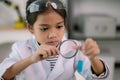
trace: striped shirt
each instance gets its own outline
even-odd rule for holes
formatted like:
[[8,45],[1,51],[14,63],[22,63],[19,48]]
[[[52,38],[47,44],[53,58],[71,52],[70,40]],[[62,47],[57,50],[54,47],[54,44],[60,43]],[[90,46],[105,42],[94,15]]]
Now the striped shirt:
[[54,56],[51,56],[45,60],[48,61],[50,64],[50,70],[52,71],[55,65],[58,58],[58,55]]

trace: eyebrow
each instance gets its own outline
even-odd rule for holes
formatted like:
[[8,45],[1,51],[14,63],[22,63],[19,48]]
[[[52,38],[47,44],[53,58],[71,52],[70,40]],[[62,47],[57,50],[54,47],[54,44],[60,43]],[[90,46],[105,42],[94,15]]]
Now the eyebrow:
[[41,24],[38,25],[42,26],[49,26],[49,24],[43,24],[45,23]]
[[[51,26],[48,24],[44,23],[42,24],[38,24],[41,26]],[[60,24],[64,23],[64,21],[60,21],[62,22],[58,22],[57,25]]]
[[56,24],[60,24],[65,22],[63,21],[59,22]]

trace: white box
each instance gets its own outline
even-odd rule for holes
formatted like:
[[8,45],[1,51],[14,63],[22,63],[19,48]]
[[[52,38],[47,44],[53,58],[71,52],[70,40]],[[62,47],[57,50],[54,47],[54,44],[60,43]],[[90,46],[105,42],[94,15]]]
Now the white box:
[[102,38],[114,38],[116,35],[116,22],[115,18],[108,16],[87,16],[86,18],[85,16],[84,23],[84,35],[87,37],[94,37],[97,38],[95,37]]

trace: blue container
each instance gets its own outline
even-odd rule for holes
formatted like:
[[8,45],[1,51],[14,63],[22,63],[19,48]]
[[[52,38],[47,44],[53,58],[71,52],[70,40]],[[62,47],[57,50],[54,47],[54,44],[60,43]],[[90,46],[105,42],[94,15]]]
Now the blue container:
[[81,60],[79,60],[78,63],[77,71],[80,73],[82,72],[83,66],[83,61]]

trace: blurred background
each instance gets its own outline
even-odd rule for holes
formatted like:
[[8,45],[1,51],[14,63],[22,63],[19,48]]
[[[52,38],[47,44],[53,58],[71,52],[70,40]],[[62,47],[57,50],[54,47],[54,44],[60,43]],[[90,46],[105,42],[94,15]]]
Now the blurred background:
[[[120,75],[119,77],[120,71],[120,0],[62,0],[68,12],[68,31],[66,32],[68,35],[67,37],[71,39],[84,40],[89,37],[91,37],[98,42],[99,46],[100,46],[101,52],[100,57],[106,62],[110,69],[111,73],[108,79],[106,80],[120,80]],[[25,4],[27,0],[0,0],[0,61],[1,63],[3,59],[8,56],[11,50],[11,46],[14,42],[24,40],[30,37],[32,35],[26,30],[25,23]]]

